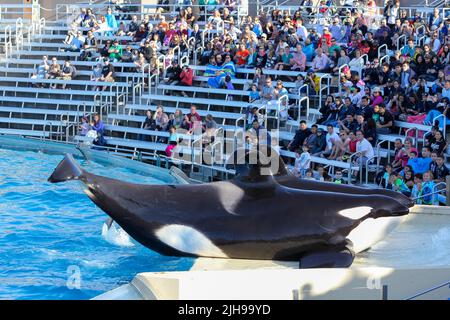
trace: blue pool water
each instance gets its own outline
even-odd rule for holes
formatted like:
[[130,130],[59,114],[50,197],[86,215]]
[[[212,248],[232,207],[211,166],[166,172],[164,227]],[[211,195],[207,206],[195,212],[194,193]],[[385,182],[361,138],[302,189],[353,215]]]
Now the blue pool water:
[[[60,184],[50,184],[46,180],[63,157],[28,151],[15,151],[0,149],[0,299],[88,299],[130,281],[136,273],[147,271],[174,271],[187,270],[193,265],[193,259],[168,257],[162,256],[125,237],[121,234],[102,234],[102,227],[107,216],[87,198],[79,182],[71,182]],[[164,181],[122,168],[111,167],[92,162],[79,161],[91,172],[124,180],[140,183],[164,183]]]

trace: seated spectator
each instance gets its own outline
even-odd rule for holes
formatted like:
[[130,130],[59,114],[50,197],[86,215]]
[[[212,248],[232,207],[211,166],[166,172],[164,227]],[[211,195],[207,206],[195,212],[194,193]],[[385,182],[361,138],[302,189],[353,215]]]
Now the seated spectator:
[[445,160],[444,156],[442,154],[438,154],[436,158],[436,165],[431,171],[433,175],[435,183],[446,182],[446,178],[450,173],[449,169],[447,167],[444,162]]
[[205,118],[204,129],[203,137],[202,139],[202,143],[204,146],[209,145],[209,144],[214,142],[215,138],[216,132],[219,127],[217,123],[211,114],[207,114]]
[[302,72],[305,71],[306,65],[306,56],[304,52],[303,53],[303,48],[301,44],[299,42],[296,46],[296,50],[291,61],[291,70],[300,71]]
[[[153,117],[151,110],[147,110],[146,113],[146,117],[142,125],[142,129],[149,130],[155,130],[156,128],[156,122],[154,118]],[[148,140],[146,139],[151,136],[148,135],[138,134],[138,140]]]
[[314,72],[327,72],[329,65],[330,62],[328,57],[324,54],[321,48],[318,48],[316,51],[316,55],[312,62],[312,68]]
[[434,135],[434,137],[431,137],[428,142],[427,147],[429,147],[432,152],[436,152],[437,154],[441,154],[446,151],[447,147],[447,143],[441,131],[437,130]]
[[97,56],[98,44],[97,40],[94,36],[93,32],[92,31],[88,31],[87,36],[83,44],[83,46],[81,52],[80,59],[84,61],[88,61],[96,57]]
[[59,65],[56,57],[54,57],[52,58],[52,62],[50,65],[48,70],[47,77],[49,79],[54,79],[60,75],[61,68],[60,65]]
[[166,77],[164,82],[167,84],[177,84],[180,80],[180,75],[182,71],[181,67],[179,65],[177,60],[173,60],[172,63],[172,65],[166,70],[165,77]]
[[252,84],[251,87],[249,94],[249,103],[259,102],[257,101],[261,99],[260,91],[259,93],[258,88],[256,84]]
[[113,43],[109,40],[108,39],[105,43],[105,45],[101,48],[99,52],[101,57],[105,57],[103,58],[109,57],[109,50],[112,44]]
[[148,71],[147,67],[146,69],[145,67],[147,63],[147,61],[143,53],[139,53],[136,60],[132,63],[134,63],[136,67],[136,71],[140,73]]
[[164,111],[162,105],[158,106],[153,116],[153,118],[155,122],[155,130],[160,131],[166,131],[168,125],[169,119],[167,115]]
[[260,125],[263,125],[265,120],[265,117],[259,112],[258,107],[251,107],[250,109],[249,107],[246,113],[246,123],[245,130],[251,129],[250,128],[252,124],[254,120],[258,121]]
[[79,135],[83,136],[87,136],[86,135],[90,129],[90,126],[88,120],[86,116],[84,116],[81,118],[81,122],[78,127],[79,131]]
[[234,60],[237,66],[239,67],[243,67],[246,65],[248,57],[250,54],[249,50],[246,47],[244,43],[242,43],[239,45],[239,49],[236,53],[234,57]]
[[336,184],[345,184],[345,180],[343,178],[342,170],[340,169],[336,169],[335,174],[335,176],[332,182]]
[[171,114],[169,117],[169,121],[168,125],[169,127],[173,126],[178,129],[179,128],[188,130],[182,126],[184,120],[184,116],[182,110],[180,109],[176,109],[174,114]]
[[307,73],[307,78],[306,76],[305,82],[309,87],[309,91],[312,93],[318,93],[320,89],[320,78],[313,70],[309,70]]
[[121,60],[122,55],[123,51],[123,47],[120,45],[118,40],[116,38],[113,42],[113,44],[109,49],[108,51],[110,60],[113,62],[117,62]]
[[95,20],[94,26],[95,34],[98,36],[112,36],[112,32],[109,26],[108,27],[108,23],[106,20],[105,16],[100,16],[100,19],[96,21]]
[[263,86],[261,94],[262,96],[263,101],[266,102],[273,100],[275,97],[275,89],[273,85],[271,77],[266,77],[265,83]]
[[83,27],[87,27],[91,28],[94,27],[96,21],[96,17],[94,13],[93,15],[92,9],[88,8],[86,11],[86,14],[84,18],[84,21],[81,22],[81,26]]
[[139,26],[138,17],[135,15],[132,16],[132,20],[128,25],[126,35],[129,36],[134,37],[135,33],[139,30]]
[[310,169],[311,167],[311,156],[309,152],[309,146],[307,145],[303,145],[301,150],[302,151],[298,150],[294,153],[296,158],[292,174],[293,173],[296,176],[300,178],[304,178],[306,174],[306,171]]
[[408,165],[411,166],[413,172],[415,173],[419,173],[423,174],[425,171],[429,170],[432,159],[431,159],[429,150],[425,147],[422,150],[422,157],[419,158],[417,152],[414,150],[410,152],[409,156]]
[[386,110],[386,106],[384,104],[380,104],[379,107],[378,119],[376,122],[376,132],[383,134],[387,134],[391,133],[394,126],[394,119],[392,115]]
[[306,121],[302,120],[300,123],[299,130],[297,130],[292,141],[288,143],[287,149],[291,151],[294,151],[301,147],[304,143],[305,139],[311,134],[311,130],[307,127]]
[[[187,64],[182,67],[182,70],[180,74],[180,81],[178,84],[178,85],[185,86],[192,86],[193,82],[194,74],[193,70]],[[183,91],[181,92],[183,96],[187,96],[187,94]]]
[[104,146],[106,145],[106,141],[104,137],[104,130],[105,130],[103,122],[101,120],[100,115],[96,113],[97,114],[94,114],[93,120],[90,125],[91,129],[91,130],[95,130],[97,133],[97,137],[93,142],[93,144],[100,146]]
[[[101,82],[109,82],[111,83],[115,81],[114,78],[114,68],[112,64],[110,62],[109,58],[105,58],[104,60],[104,64],[102,68],[102,77],[98,80]],[[106,90],[106,86],[105,87],[104,85],[103,90]]]
[[415,204],[422,204],[422,193],[423,175],[421,174],[415,174],[414,177],[414,183],[411,194],[411,198],[412,198]]
[[315,55],[315,52],[314,45],[312,42],[310,38],[307,38],[305,42],[305,45],[302,50],[306,57],[307,62],[312,62]]
[[340,144],[340,139],[336,132],[334,131],[334,127],[330,125],[327,125],[326,143],[326,147],[325,149],[319,156],[323,158],[327,158],[331,156],[335,150],[335,149],[339,148]]
[[[221,87],[223,83],[223,79],[228,75],[232,78],[234,78],[236,70],[234,63],[231,60],[231,55],[226,55],[224,64],[220,67],[216,68],[215,77],[212,77],[208,79],[208,85],[211,87],[215,88],[219,88]],[[217,56],[216,59],[217,61]]]
[[422,204],[427,205],[438,205],[437,196],[434,192],[435,190],[435,184],[433,174],[428,169],[423,175],[423,181],[421,191],[421,200]]
[[248,149],[252,149],[258,145],[266,145],[264,144],[270,145],[271,141],[271,139],[270,135],[265,127],[259,124],[258,120],[254,120],[251,128],[247,130],[245,135],[245,139],[247,146]]
[[[76,69],[71,64],[70,60],[66,60],[61,70],[60,75],[55,79],[69,81],[75,76]],[[61,87],[61,89],[65,89],[66,88],[66,84],[62,84]],[[58,87],[57,86],[55,83],[54,88]]]
[[[326,134],[325,134],[323,129],[318,127],[317,132],[317,136],[310,144],[309,139],[306,143],[310,146],[310,153],[314,156],[319,156],[326,148]],[[309,138],[312,134],[308,137]]]
[[74,52],[80,52],[83,46],[85,41],[85,37],[83,36],[82,31],[77,31],[76,35],[72,37],[69,43],[67,43],[70,47],[65,49],[65,51]]
[[[50,68],[50,66],[48,62],[48,57],[45,55],[44,55],[41,63],[37,68],[35,73],[31,76],[31,79],[46,79],[48,75],[48,72]],[[38,87],[43,87],[43,84],[37,83],[35,83],[35,86]]]
[[134,62],[135,56],[131,46],[129,44],[123,52],[122,51],[121,62],[130,63]]
[[393,169],[391,165],[387,164],[384,168],[384,171],[379,174],[376,179],[377,184],[381,187],[386,189],[388,188],[389,180],[389,179],[393,172]]
[[185,116],[185,124],[182,124],[187,127],[187,130],[191,129],[193,127],[192,120],[194,117],[194,121],[199,122],[200,122],[200,127],[201,125],[202,119],[200,115],[197,112],[196,106],[194,105],[193,104],[190,108],[190,113],[186,115]]
[[[353,163],[361,168],[364,168],[366,164],[367,161],[373,159],[374,155],[374,151],[372,146],[368,140],[364,138],[364,133],[360,130],[356,131],[356,136],[358,141],[356,147],[356,151],[358,154],[355,158]],[[351,174],[356,178],[358,175],[359,170],[357,170]]]
[[263,72],[262,68],[257,67],[255,70],[255,72],[251,83],[257,85],[258,91],[262,91],[263,86],[265,85],[266,77]]
[[146,28],[144,24],[142,24],[138,27],[140,28],[134,33],[133,42],[140,42],[147,37],[147,33]]

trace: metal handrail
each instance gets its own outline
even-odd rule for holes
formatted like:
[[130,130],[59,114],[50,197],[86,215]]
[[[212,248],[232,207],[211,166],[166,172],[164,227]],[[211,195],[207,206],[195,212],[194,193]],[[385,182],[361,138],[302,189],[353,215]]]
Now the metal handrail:
[[[138,92],[139,102],[140,105],[142,102],[142,85],[139,81],[137,84],[133,86],[133,90],[132,97],[133,104],[136,104],[136,92]],[[142,81],[144,81],[143,79]],[[131,112],[131,109],[130,110]]]
[[323,100],[322,97],[322,92],[324,89],[328,89],[329,92],[329,88],[328,86],[324,86],[320,88],[319,93],[319,110],[321,109],[323,101],[321,100]]
[[186,65],[187,67],[189,64],[189,56],[184,55],[184,56],[181,57],[180,62],[179,61],[180,66]]
[[[348,176],[349,184],[351,184],[351,174],[353,161],[352,157],[353,158],[359,155],[360,157],[362,153],[360,152],[355,152],[349,156],[349,161]],[[360,183],[362,183],[362,161],[359,161],[359,169]]]
[[361,63],[359,67],[358,68],[358,73],[361,78],[362,72],[362,70],[366,64],[369,60],[369,58],[367,54],[364,54],[362,55],[357,59],[358,63],[361,59],[362,61],[362,65]]
[[245,129],[245,124],[246,116],[244,115],[240,117],[235,120],[235,127],[237,128],[239,127],[239,123],[240,121],[244,121],[244,127]]
[[386,52],[388,51],[388,46],[385,44],[384,44],[378,47],[378,58],[379,60],[381,56],[381,52],[382,48],[385,48]]
[[398,51],[400,48],[400,40],[403,39],[404,39],[404,45],[406,45],[407,41],[406,35],[404,34],[402,35],[401,35],[397,38],[396,45]]
[[386,54],[387,55],[382,56],[384,57],[379,58],[379,65],[381,66],[383,64],[384,60],[387,60],[389,63],[390,57],[390,56]]
[[306,101],[306,120],[309,120],[310,102],[309,96],[307,96],[300,98],[298,101],[298,114],[297,121],[300,121],[301,119],[301,114],[302,102],[305,101]]
[[436,184],[435,184],[432,189],[432,192],[427,194],[412,198],[413,201],[423,198],[428,196],[433,195],[440,193],[447,190],[445,189],[447,188],[443,188],[439,190],[437,190],[435,189],[439,186],[443,186],[446,187],[446,183],[444,182],[440,182]]
[[341,80],[341,75],[343,68],[347,67],[347,68],[349,67],[348,64],[346,64],[342,65],[342,66],[338,68],[338,93],[341,94],[342,87]]
[[[405,137],[408,137],[409,132],[414,131],[412,130],[416,130],[416,128],[412,127],[413,128],[408,128],[405,132]],[[414,142],[414,145],[416,149],[418,147],[418,143],[417,139],[414,139],[415,144]]]
[[[372,157],[367,159],[365,163],[365,169],[366,167],[365,176],[365,181],[366,185],[368,183],[369,169],[369,164],[373,162],[374,159],[376,159],[379,153],[377,150],[377,155],[372,156]],[[376,164],[377,168],[377,172],[375,173],[378,173],[378,164],[377,162]],[[378,162],[378,158],[377,161]]]
[[4,43],[5,49],[5,58],[8,59],[12,54],[12,28],[9,24],[8,26],[6,26],[4,31],[5,35]]
[[437,119],[441,118],[442,116],[443,120],[443,128],[442,130],[444,138],[446,134],[446,116],[443,114],[439,114],[441,115],[437,116],[434,118],[433,119],[432,125],[434,125]]
[[179,47],[178,45],[174,47],[173,50],[174,59],[176,58],[179,63],[180,59],[180,45]]
[[204,47],[202,46],[199,47],[194,50],[194,65],[197,66],[198,61],[198,57],[197,52],[200,51],[201,51],[202,54],[204,50]]
[[[260,105],[258,108],[257,112],[264,115],[264,125],[267,129],[267,122],[268,118],[267,111],[267,105]],[[261,111],[262,111],[264,110],[264,111],[262,114]],[[244,128],[245,130],[245,125]]]

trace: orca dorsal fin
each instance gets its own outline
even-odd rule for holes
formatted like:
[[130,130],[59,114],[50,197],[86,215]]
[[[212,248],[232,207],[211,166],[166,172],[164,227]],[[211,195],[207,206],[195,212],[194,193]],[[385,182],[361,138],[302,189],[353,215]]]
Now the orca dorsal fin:
[[250,149],[240,148],[236,149],[228,159],[226,167],[235,170],[235,180],[248,183],[258,183],[272,181],[274,176],[283,176],[288,175],[284,161],[282,159],[277,152],[272,147],[265,145],[259,145],[255,148]]

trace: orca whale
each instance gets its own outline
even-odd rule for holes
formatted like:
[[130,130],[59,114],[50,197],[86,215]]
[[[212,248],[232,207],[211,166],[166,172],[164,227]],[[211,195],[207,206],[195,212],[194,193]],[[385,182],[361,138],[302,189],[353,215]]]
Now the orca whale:
[[[258,163],[240,165],[233,180],[190,185],[142,185],[125,182],[92,174],[81,168],[72,156],[67,154],[47,180],[53,183],[74,180],[81,180],[86,186],[85,191],[91,200],[105,212],[133,238],[145,246],[163,255],[289,261],[298,261],[301,268],[329,267],[349,267],[354,260],[351,242],[346,237],[360,224],[367,219],[407,215],[409,207],[386,194],[358,194],[291,188],[278,182],[276,176],[278,171],[271,172],[260,160],[259,151],[246,151],[246,156],[256,152]],[[269,170],[270,174],[261,174],[262,169]]]

